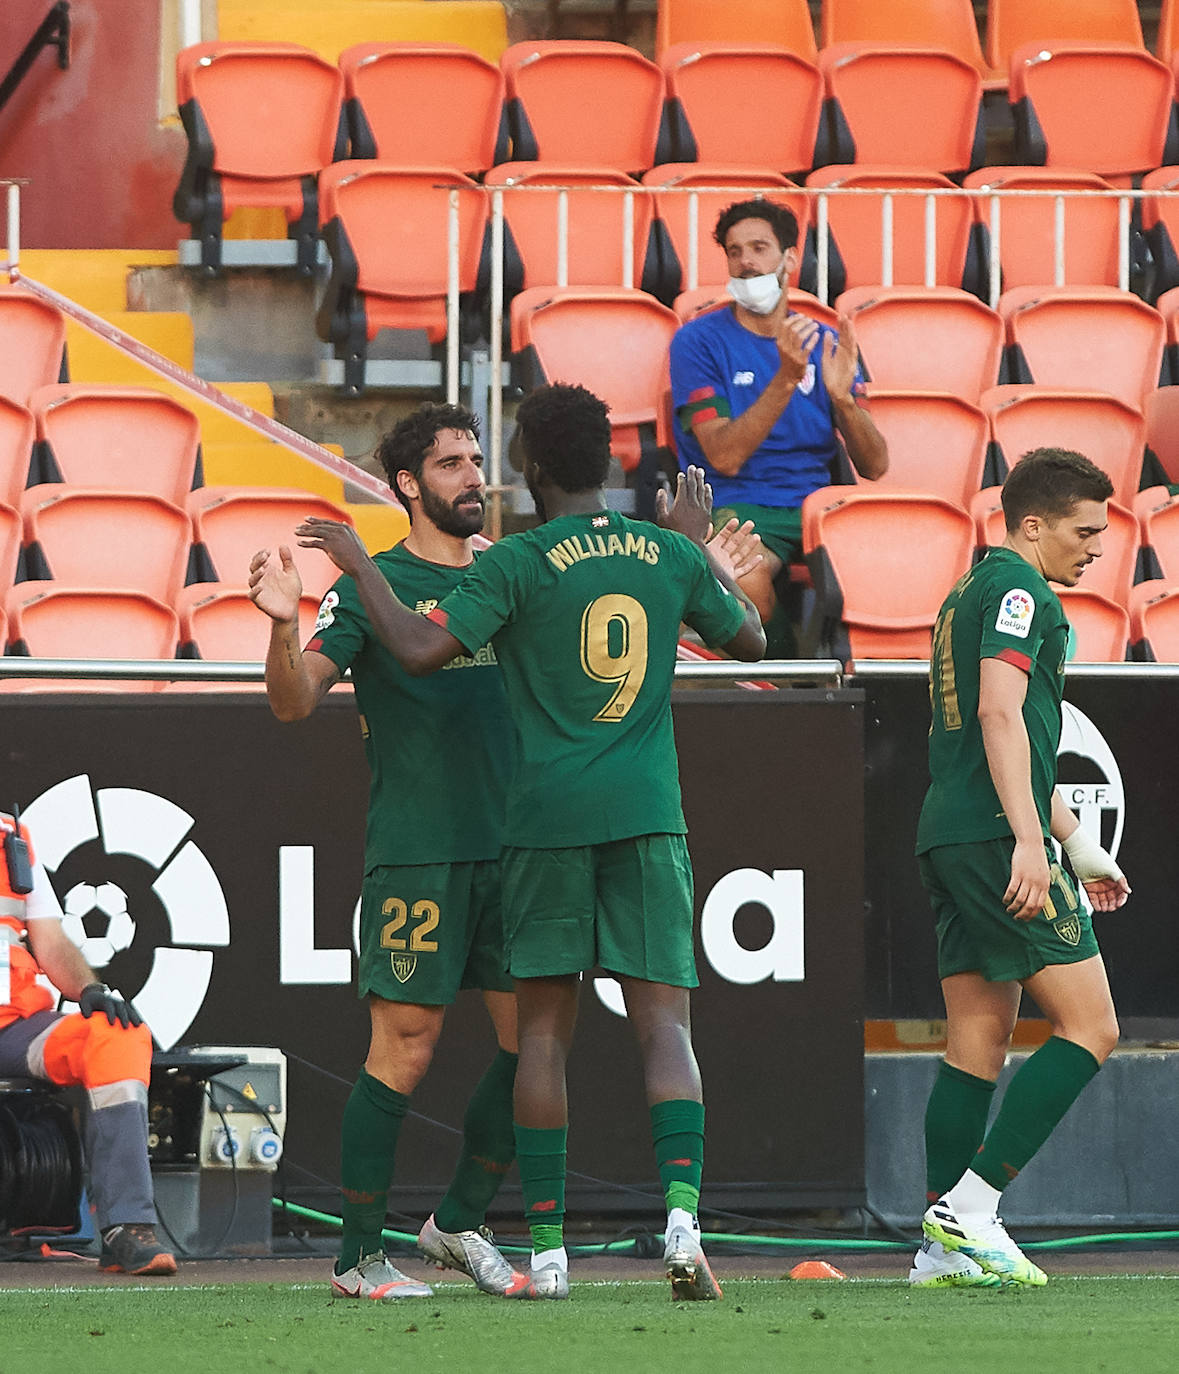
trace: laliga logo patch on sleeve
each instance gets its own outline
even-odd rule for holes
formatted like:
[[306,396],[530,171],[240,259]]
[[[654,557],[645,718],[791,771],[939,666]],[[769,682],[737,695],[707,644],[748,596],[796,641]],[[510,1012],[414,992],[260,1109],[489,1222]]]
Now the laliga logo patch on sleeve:
[[1029,593],[1022,589],[1013,589],[1006,594],[1001,603],[995,624],[995,630],[1013,635],[1019,638],[1026,638],[1029,634],[1035,610],[1035,602]]
[[334,622],[334,609],[339,603],[339,596],[336,591],[330,590],[325,595],[320,605],[314,630],[319,631],[331,626]]

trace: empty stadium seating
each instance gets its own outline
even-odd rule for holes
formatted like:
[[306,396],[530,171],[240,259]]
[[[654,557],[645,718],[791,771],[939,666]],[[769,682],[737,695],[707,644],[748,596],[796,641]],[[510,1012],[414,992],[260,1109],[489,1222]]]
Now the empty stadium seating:
[[826,91],[827,148],[823,161],[829,164],[887,163],[946,173],[968,171],[983,161],[982,86],[978,69],[958,56],[930,48],[899,49],[843,42],[821,50],[819,60]]
[[[246,590],[205,584],[185,588],[176,599],[182,655],[207,660],[260,662],[265,660],[270,637],[270,621],[253,603]],[[302,644],[310,640],[315,624],[319,602],[317,597],[304,595],[299,604],[299,639]]]
[[990,76],[983,57],[971,0],[907,0],[902,4],[883,4],[876,0],[822,0],[820,38],[823,47],[845,42],[868,43],[878,46],[925,47],[947,51],[972,65],[984,76]]
[[1173,495],[1164,487],[1155,487],[1139,494],[1134,506],[1140,523],[1142,542],[1148,552],[1148,565],[1152,576],[1164,578],[1170,584],[1179,585],[1179,498]]
[[1159,387],[1147,396],[1145,405],[1146,441],[1158,458],[1171,483],[1179,484],[1179,387]]
[[[1141,203],[1143,229],[1153,257],[1155,276],[1154,287],[1156,295],[1161,295],[1179,286],[1179,200],[1161,194],[1145,197]],[[1179,166],[1168,166],[1151,171],[1142,180],[1142,190],[1161,192],[1179,192]]]
[[0,505],[0,600],[16,579],[22,544],[22,521],[19,511],[8,505]]
[[1007,325],[1010,374],[1013,381],[1029,381],[1062,389],[1103,391],[1138,409],[1159,382],[1165,346],[1165,327],[1160,315],[1136,296],[1103,286],[1017,288],[1004,293],[997,306]]
[[543,160],[570,165],[609,167],[634,174],[672,157],[657,154],[664,93],[661,70],[633,49],[612,42],[540,41],[514,44],[505,51],[501,60],[507,82],[508,110],[515,160]]
[[[1056,283],[1056,198],[1051,196],[1007,197],[999,200],[999,252],[1002,290],[1026,285],[1073,284],[1118,286],[1119,276],[1119,207],[1115,198],[1063,195],[1063,281]],[[1112,190],[1110,183],[1092,173],[1056,168],[1003,166],[984,168],[965,177],[963,186],[980,192],[974,203],[980,274],[985,272],[991,247],[992,201],[988,191],[1058,191]]]
[[32,415],[22,406],[0,395],[0,503],[12,507],[16,505],[26,485],[35,434],[35,425]]
[[[974,525],[968,514],[953,502],[912,494],[848,488],[825,488],[805,498],[803,509],[803,546],[814,584],[818,613],[827,624],[843,622],[847,636],[846,651],[854,658],[929,658],[933,623],[948,590],[970,565],[974,542]],[[825,629],[822,636],[838,652],[840,642]],[[896,538],[897,529],[904,529],[904,539]]]
[[1126,44],[1143,48],[1143,35],[1136,0],[989,0],[986,7],[985,58],[991,68],[1007,71],[1013,51],[1026,44],[1066,39],[1101,44]]
[[[934,198],[933,281],[926,284],[926,198],[920,195],[896,195],[891,198],[893,232],[891,257],[885,260],[882,220],[885,193],[892,191],[916,191],[952,188],[954,184],[938,172],[923,172],[890,165],[825,167],[807,176],[806,185],[820,190],[827,187],[879,191],[881,195],[833,196],[828,199],[830,258],[828,295],[832,300],[849,288],[863,285],[928,284],[961,287],[967,258],[971,220],[969,204],[965,197]],[[813,213],[807,256],[800,281],[804,288],[822,294],[816,279],[817,209]]]
[[689,190],[694,190],[696,207],[695,250],[695,286],[723,285],[729,277],[724,251],[715,241],[714,230],[721,213],[732,203],[764,196],[792,210],[799,225],[799,262],[788,281],[797,282],[808,221],[808,200],[786,176],[753,168],[725,168],[710,164],[678,163],[655,167],[641,177],[645,186],[657,188],[653,197],[659,272],[657,295],[663,300],[673,300],[682,290],[689,289],[693,238]]
[[1082,586],[1072,587],[1055,587],[1073,632],[1073,647],[1072,660],[1078,662],[1120,662],[1126,660],[1130,644],[1130,624],[1128,612],[1116,602]]
[[1086,170],[1108,177],[1126,177],[1158,167],[1179,153],[1174,114],[1174,80],[1170,67],[1138,48],[1096,46],[1092,41],[1071,43],[1037,40],[1016,49],[1011,56],[1008,95],[1014,116],[1016,158],[1027,163]]
[[998,315],[974,296],[952,287],[866,286],[846,291],[835,303],[839,312],[852,318],[861,357],[870,381],[878,388],[950,392],[974,403],[983,390],[997,383],[1003,348],[1003,325]]
[[320,177],[320,210],[332,263],[331,276],[316,320],[320,337],[331,342],[345,365],[345,386],[354,391],[364,386],[367,346],[381,329],[424,329],[431,343],[446,337],[449,199],[444,187],[458,188],[459,252],[459,291],[472,292],[477,280],[487,201],[474,182],[450,168],[399,168],[369,161],[351,160],[327,168]]
[[1131,637],[1139,661],[1152,662],[1179,663],[1179,585],[1162,581],[1149,581],[1134,588],[1130,607]]
[[1158,21],[1157,36],[1155,51],[1158,57],[1165,62],[1170,63],[1179,48],[1179,4],[1174,0],[1162,0]]
[[817,164],[816,145],[823,102],[823,79],[815,66],[788,50],[764,47],[759,44],[683,42],[664,50],[660,62],[667,82],[669,134],[673,160],[771,168],[783,172],[805,172]]
[[399,165],[447,166],[475,175],[507,160],[509,143],[502,69],[475,53],[453,44],[404,43],[368,44],[351,47],[340,54],[339,64],[344,76],[352,158],[373,158]]
[[1003,477],[1025,452],[1048,445],[1081,452],[1108,474],[1114,486],[1116,499],[1126,506],[1132,505],[1141,475],[1146,429],[1142,414],[1127,402],[1103,393],[1058,390],[1052,387],[1016,384],[996,387],[983,392],[980,403],[990,420],[992,435],[998,450],[997,477]]
[[812,63],[818,55],[809,8],[805,0],[726,0],[723,4],[713,0],[659,0],[657,15],[656,49],[659,54],[674,44],[686,42],[756,42],[787,49]]
[[868,390],[867,408],[888,446],[889,472],[869,486],[872,491],[918,491],[951,501],[965,508],[982,483],[989,435],[986,417],[979,408],[961,397],[944,393],[886,390],[873,384]]
[[238,207],[281,207],[297,246],[297,267],[308,274],[315,265],[317,227],[316,176],[323,167],[345,155],[347,131],[343,113],[344,80],[338,68],[295,43],[201,43],[180,51],[177,60],[177,93],[188,146],[186,162],[173,201],[174,213],[200,242],[202,266],[211,271],[221,267],[222,222]]
[[37,388],[63,380],[66,331],[64,318],[56,309],[31,294],[18,288],[2,287],[0,294],[0,395],[21,405],[27,404],[29,395]]
[[22,497],[27,574],[31,579],[50,579],[72,587],[132,589],[170,605],[184,583],[188,568],[192,525],[187,513],[152,493],[79,488],[58,483],[31,487]]

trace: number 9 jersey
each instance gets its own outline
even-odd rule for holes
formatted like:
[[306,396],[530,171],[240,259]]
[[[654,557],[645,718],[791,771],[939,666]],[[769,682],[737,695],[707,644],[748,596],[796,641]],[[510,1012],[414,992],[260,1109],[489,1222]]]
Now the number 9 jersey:
[[509,792],[504,844],[524,848],[555,848],[600,844],[644,834],[685,832],[669,698],[681,621],[690,625],[712,647],[733,640],[744,621],[745,607],[715,577],[701,548],[676,532],[603,510],[559,517],[532,530],[508,536],[488,550],[430,616],[468,647],[494,643],[520,745],[517,766]]

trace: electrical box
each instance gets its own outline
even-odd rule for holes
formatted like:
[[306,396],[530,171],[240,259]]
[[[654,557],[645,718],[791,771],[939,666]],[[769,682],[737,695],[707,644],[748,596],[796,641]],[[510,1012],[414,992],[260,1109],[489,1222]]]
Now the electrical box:
[[195,1046],[192,1050],[207,1056],[236,1054],[246,1056],[245,1063],[218,1073],[207,1080],[203,1108],[198,1157],[201,1168],[274,1171],[282,1155],[286,1118],[286,1056],[277,1048]]

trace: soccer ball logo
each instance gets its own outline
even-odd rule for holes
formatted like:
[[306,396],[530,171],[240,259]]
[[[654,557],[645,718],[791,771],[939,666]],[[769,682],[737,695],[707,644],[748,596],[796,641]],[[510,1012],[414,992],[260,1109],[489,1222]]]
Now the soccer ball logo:
[[75,884],[65,896],[63,928],[78,947],[87,963],[96,971],[105,968],[117,954],[130,947],[135,935],[135,924],[128,911],[126,893],[116,884],[108,882],[96,886],[86,883]]

